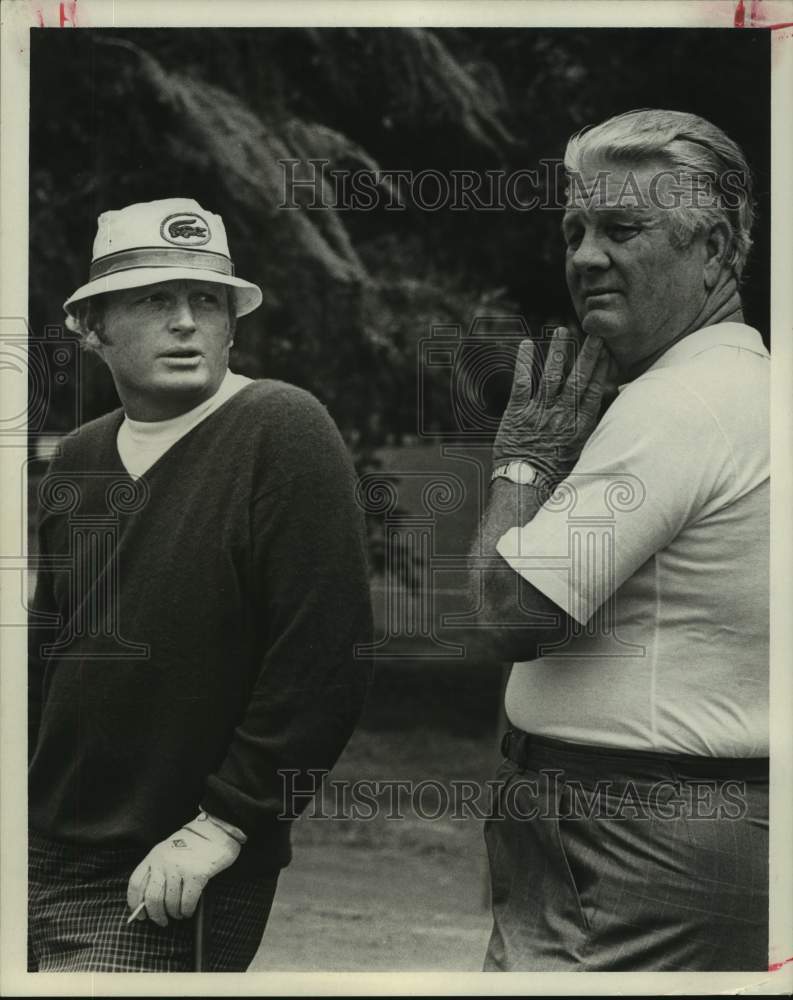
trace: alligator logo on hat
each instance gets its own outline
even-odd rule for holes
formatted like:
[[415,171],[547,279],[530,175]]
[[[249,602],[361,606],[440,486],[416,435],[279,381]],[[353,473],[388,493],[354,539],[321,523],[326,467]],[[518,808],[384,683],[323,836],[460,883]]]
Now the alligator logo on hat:
[[211,234],[207,223],[201,216],[194,213],[181,213],[166,217],[163,221],[160,228],[161,235],[167,242],[180,246],[194,247],[203,245],[209,242]]

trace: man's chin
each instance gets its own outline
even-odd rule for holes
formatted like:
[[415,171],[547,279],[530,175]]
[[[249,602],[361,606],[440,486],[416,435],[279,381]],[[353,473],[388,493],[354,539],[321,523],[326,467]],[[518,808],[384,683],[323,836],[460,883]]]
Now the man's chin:
[[609,340],[619,336],[625,332],[622,324],[617,316],[605,310],[594,309],[587,313],[581,323],[581,328],[586,334],[597,336],[605,340]]
[[205,368],[198,369],[174,370],[162,373],[153,381],[153,385],[159,390],[165,392],[173,392],[177,394],[181,392],[189,392],[204,389],[211,381],[210,377]]

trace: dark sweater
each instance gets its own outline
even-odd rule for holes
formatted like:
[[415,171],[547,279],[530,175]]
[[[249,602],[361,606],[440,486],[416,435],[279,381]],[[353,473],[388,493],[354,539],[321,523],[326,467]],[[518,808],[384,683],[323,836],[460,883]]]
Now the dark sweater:
[[86,425],[65,440],[40,489],[40,554],[52,562],[39,571],[33,611],[61,616],[56,628],[34,614],[30,635],[29,678],[30,737],[29,812],[31,828],[56,840],[96,846],[140,846],[144,852],[193,817],[200,806],[243,829],[250,837],[234,869],[267,870],[289,863],[289,822],[276,817],[284,811],[282,769],[305,772],[332,768],[358,720],[369,675],[369,663],[354,656],[354,645],[369,641],[371,623],[362,516],[355,502],[353,469],[343,442],[325,409],[308,393],[280,382],[260,381],[245,387],[177,442],[135,483],[122,466],[115,441],[124,414],[120,409]]

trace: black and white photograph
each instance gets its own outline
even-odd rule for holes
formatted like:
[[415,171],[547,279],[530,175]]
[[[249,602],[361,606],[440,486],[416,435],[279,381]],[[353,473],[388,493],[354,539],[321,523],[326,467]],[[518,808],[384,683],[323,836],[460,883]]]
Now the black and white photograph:
[[668,3],[274,3],[12,2],[3,5],[2,270],[0,325],[2,508],[2,991],[4,995],[256,995],[789,993],[793,985],[790,720],[793,329],[790,99],[793,95],[793,3],[756,0]]

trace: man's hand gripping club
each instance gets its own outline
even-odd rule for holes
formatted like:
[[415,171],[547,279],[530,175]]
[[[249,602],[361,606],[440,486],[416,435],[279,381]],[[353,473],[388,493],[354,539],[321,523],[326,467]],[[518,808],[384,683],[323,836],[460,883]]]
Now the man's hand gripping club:
[[242,842],[228,833],[203,812],[193,820],[168,838],[153,847],[133,872],[128,883],[127,903],[133,913],[143,904],[144,909],[138,912],[137,919],[149,918],[159,926],[166,926],[169,918],[176,919],[190,918],[209,879],[230,866],[238,857]]

